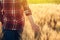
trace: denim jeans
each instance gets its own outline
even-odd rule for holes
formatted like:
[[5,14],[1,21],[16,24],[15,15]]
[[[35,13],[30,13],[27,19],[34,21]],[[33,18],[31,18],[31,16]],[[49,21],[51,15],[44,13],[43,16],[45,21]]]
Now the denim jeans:
[[16,30],[3,30],[3,35],[2,40],[20,40],[21,39],[21,35],[19,34],[22,34],[22,31]]

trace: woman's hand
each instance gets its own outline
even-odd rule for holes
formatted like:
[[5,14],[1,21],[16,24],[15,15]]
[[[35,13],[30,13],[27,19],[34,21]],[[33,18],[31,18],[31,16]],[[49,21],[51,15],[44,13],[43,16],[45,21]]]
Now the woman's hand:
[[31,14],[29,17],[28,15],[28,18],[31,24],[32,28],[34,31],[34,32],[38,32],[39,30],[39,26],[36,24],[35,23]]
[[32,28],[34,32],[38,32],[40,30],[38,25],[36,24],[31,24]]

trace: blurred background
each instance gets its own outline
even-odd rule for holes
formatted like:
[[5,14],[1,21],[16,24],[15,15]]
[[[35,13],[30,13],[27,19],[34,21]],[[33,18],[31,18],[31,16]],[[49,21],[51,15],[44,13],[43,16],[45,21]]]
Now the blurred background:
[[[38,25],[40,30],[35,34],[31,27],[31,26],[27,17],[25,15],[25,25],[24,30],[22,34],[22,40],[60,40],[60,0],[27,0],[29,4],[30,10],[31,8],[33,18],[35,23]],[[0,24],[0,40],[2,38],[3,34],[2,33],[2,29]],[[36,34],[36,38],[35,36]],[[0,0],[0,1],[1,1],[2,0]]]
[[37,4],[40,3],[60,3],[60,0],[28,0],[29,3]]

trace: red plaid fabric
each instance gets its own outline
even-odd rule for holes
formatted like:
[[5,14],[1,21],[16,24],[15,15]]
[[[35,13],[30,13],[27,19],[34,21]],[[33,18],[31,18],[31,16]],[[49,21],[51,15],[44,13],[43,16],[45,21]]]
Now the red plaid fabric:
[[[31,12],[27,4],[26,0],[3,0],[2,2],[3,6],[2,10],[3,8],[3,12],[4,11],[2,15],[3,15],[3,20],[2,18],[3,22],[2,20],[3,24],[3,28],[5,29],[14,30],[19,30],[23,29],[24,23],[24,15],[23,13],[25,10],[26,14],[26,15],[30,15],[31,13]],[[29,11],[26,11],[27,10]],[[1,14],[1,13],[0,12],[0,14]],[[1,17],[0,16],[0,18],[1,18]]]

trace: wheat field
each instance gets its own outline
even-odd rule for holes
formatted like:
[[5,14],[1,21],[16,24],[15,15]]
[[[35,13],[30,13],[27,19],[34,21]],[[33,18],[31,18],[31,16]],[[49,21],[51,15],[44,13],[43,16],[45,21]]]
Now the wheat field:
[[34,37],[35,35],[30,25],[28,18],[26,16],[26,23],[24,29],[24,31],[22,35],[22,39],[25,40],[60,40],[60,4],[30,4],[29,6],[32,12],[32,14],[34,21],[38,26],[39,24],[40,30],[37,34],[37,37],[36,38]]
[[[60,4],[29,4],[30,10],[31,8],[33,18],[35,23],[39,26],[40,29],[37,33],[35,38],[35,34],[31,27],[31,26],[27,17],[25,15],[25,25],[22,35],[22,40],[60,40]],[[1,36],[1,32],[0,30],[0,34]],[[1,27],[0,29],[1,31]]]

